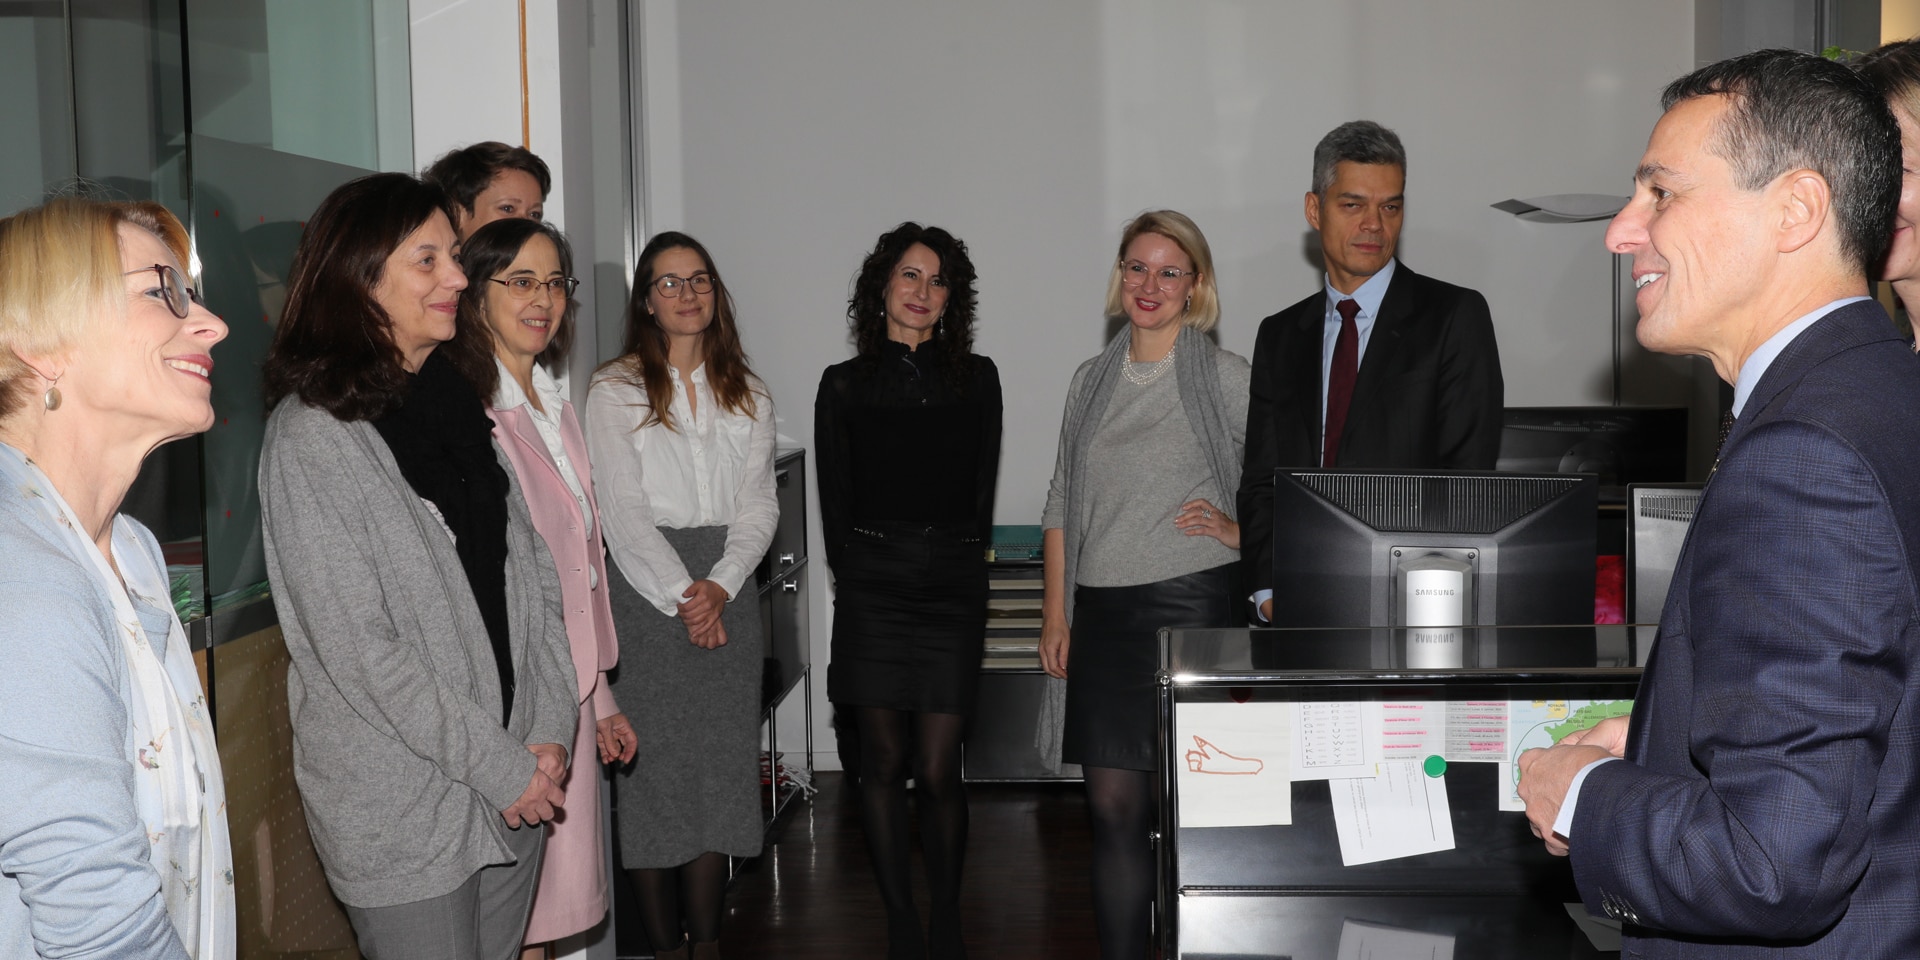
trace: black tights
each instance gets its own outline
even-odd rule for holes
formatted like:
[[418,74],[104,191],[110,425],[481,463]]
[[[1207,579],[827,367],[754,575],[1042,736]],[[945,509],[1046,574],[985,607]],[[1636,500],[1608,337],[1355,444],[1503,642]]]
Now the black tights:
[[696,943],[712,942],[719,939],[728,871],[728,857],[723,853],[707,852],[678,867],[629,870],[646,936],[656,952],[681,947],[683,939]]
[[1091,858],[1094,913],[1102,960],[1138,960],[1148,957],[1154,887],[1154,861],[1150,835],[1155,828],[1157,806],[1153,772],[1089,766],[1083,769],[1091,819]]
[[[968,810],[960,769],[965,718],[955,714],[919,713],[860,706],[857,711],[860,740],[860,788],[864,832],[887,916],[890,960],[916,960],[927,955],[928,946],[936,958],[962,957],[959,902],[960,881],[968,833]],[[927,941],[924,946],[910,879],[910,839],[905,783],[911,770],[916,786],[916,801],[931,907]]]

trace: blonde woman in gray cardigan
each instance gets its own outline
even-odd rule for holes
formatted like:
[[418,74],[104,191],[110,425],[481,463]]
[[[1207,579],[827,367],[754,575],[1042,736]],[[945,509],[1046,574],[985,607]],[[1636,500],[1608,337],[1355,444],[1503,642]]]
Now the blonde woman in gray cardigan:
[[1141,214],[1125,227],[1109,283],[1106,313],[1127,323],[1101,355],[1081,365],[1070,385],[1055,470],[1043,518],[1044,591],[1041,661],[1049,675],[1067,680],[1063,759],[1083,766],[1092,824],[1094,915],[1103,958],[1146,958],[1153,887],[1152,851],[1148,838],[1156,817],[1153,677],[1157,661],[1156,630],[1168,626],[1232,626],[1240,529],[1221,505],[1234,503],[1242,460],[1250,369],[1247,360],[1219,348],[1203,334],[1217,323],[1219,310],[1209,248],[1197,225],[1180,213],[1163,210]]
[[485,338],[456,335],[456,300],[467,281],[451,257],[455,239],[444,193],[403,174],[378,174],[349,182],[327,198],[309,221],[290,276],[288,304],[265,366],[270,416],[260,470],[267,569],[291,662],[288,689],[297,779],[316,851],[369,959],[509,960],[520,951],[545,833],[565,799],[561,787],[577,716],[574,678],[555,568],[491,437],[492,423],[461,365],[493,363]]

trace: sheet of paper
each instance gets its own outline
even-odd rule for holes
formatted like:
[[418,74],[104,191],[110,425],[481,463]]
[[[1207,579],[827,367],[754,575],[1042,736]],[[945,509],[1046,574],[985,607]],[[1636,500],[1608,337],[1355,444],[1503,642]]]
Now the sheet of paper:
[[1349,919],[1344,922],[1338,947],[1337,960],[1452,960],[1456,940],[1449,935],[1403,929]]
[[1506,700],[1487,701],[1451,701],[1447,702],[1446,721],[1447,738],[1444,758],[1449,762],[1498,762],[1505,757],[1508,712]]
[[1448,703],[1435,701],[1386,701],[1381,704],[1382,722],[1382,760],[1423,760],[1430,756],[1443,756],[1448,738]]
[[1453,849],[1455,844],[1445,777],[1428,777],[1415,761],[1391,761],[1380,764],[1379,776],[1329,781],[1333,813],[1343,864],[1350,866]]
[[1176,712],[1177,778],[1181,827],[1291,825],[1291,703],[1185,703]]
[[1294,737],[1291,758],[1291,780],[1340,779],[1374,776],[1381,757],[1381,704],[1377,701],[1362,702],[1303,702],[1294,705]]
[[1558,699],[1558,700],[1509,701],[1505,757],[1501,763],[1501,792],[1499,809],[1503,811],[1524,811],[1525,807],[1518,794],[1518,755],[1528,749],[1551,746],[1575,731],[1589,728],[1603,719],[1631,714],[1633,700]]

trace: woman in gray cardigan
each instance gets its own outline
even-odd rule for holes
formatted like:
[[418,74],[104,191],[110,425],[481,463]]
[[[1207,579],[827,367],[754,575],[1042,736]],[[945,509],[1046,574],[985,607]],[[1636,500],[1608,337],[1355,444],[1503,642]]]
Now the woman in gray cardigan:
[[1067,681],[1062,759],[1083,765],[1092,821],[1094,914],[1103,958],[1147,958],[1154,870],[1149,835],[1156,822],[1154,680],[1158,627],[1228,627],[1234,617],[1240,528],[1225,511],[1239,485],[1250,370],[1247,360],[1219,348],[1204,335],[1220,314],[1208,245],[1195,223],[1180,213],[1164,210],[1143,213],[1125,227],[1109,283],[1107,314],[1127,322],[1103,353],[1077,369],[1069,390],[1055,470],[1043,519],[1044,591],[1040,656],[1047,673]]
[[456,302],[466,280],[451,256],[455,238],[444,193],[405,174],[378,174],[350,182],[329,195],[309,221],[290,274],[288,304],[265,367],[270,416],[260,470],[267,567],[291,663],[288,688],[297,778],[311,831],[333,892],[346,906],[363,954],[371,958],[511,958],[520,950],[547,821],[556,815],[576,717],[574,680],[555,570],[491,438],[491,421],[459,364],[492,362],[480,338],[456,338]]

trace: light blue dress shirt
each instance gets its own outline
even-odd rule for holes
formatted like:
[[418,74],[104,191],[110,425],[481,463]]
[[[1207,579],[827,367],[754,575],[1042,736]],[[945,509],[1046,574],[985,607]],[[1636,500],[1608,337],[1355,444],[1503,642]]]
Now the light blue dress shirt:
[[[1741,415],[1755,387],[1766,371],[1790,343],[1814,323],[1833,311],[1849,304],[1871,298],[1859,296],[1834,301],[1814,310],[1782,328],[1755,350],[1737,372],[1732,410],[1736,418]],[[1600,765],[1619,758],[1610,757],[1594,761],[1578,771],[1572,781],[1553,826],[1554,832],[1563,837],[1569,837],[1578,794],[1588,774]]]

